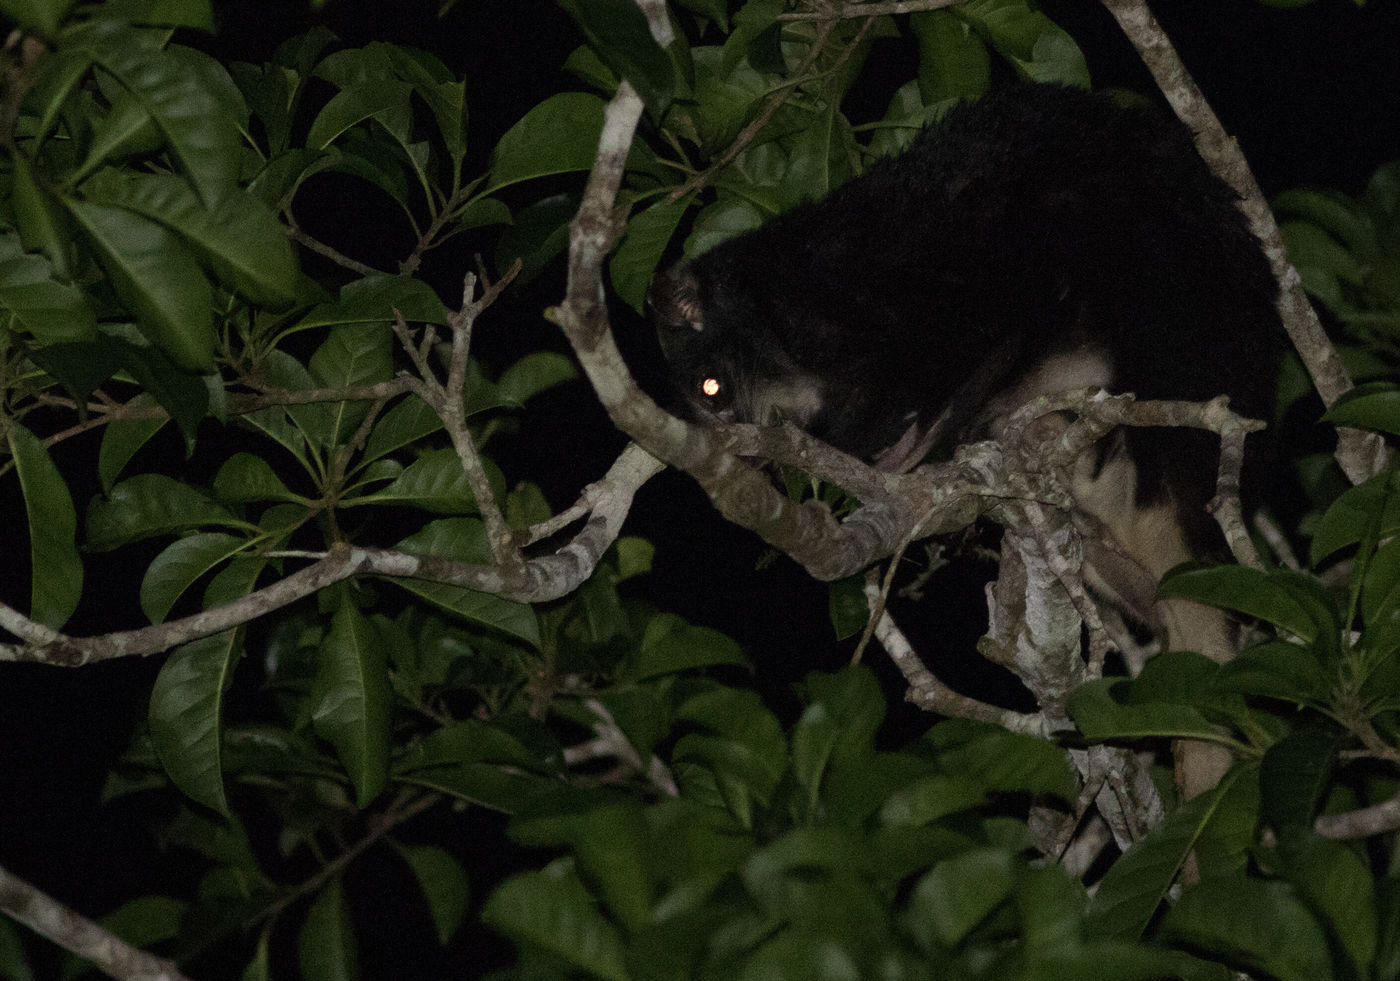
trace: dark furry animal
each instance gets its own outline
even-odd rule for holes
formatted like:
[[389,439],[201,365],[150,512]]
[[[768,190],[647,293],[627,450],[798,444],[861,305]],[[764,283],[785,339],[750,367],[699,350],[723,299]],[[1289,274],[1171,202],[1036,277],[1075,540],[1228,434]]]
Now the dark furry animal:
[[[657,278],[651,296],[673,381],[698,416],[759,423],[787,418],[840,449],[871,459],[944,416],[943,430],[956,440],[978,436],[1001,415],[1039,394],[1094,384],[1147,399],[1204,400],[1227,393],[1235,410],[1257,418],[1267,413],[1274,380],[1276,282],[1228,187],[1209,173],[1181,124],[1152,109],[1123,107],[1103,96],[1054,85],[1008,87],[952,109],[897,157],[878,161],[862,176]],[[1219,543],[1203,507],[1214,491],[1217,444],[1209,434],[1136,428],[1111,438],[1077,484],[1079,505],[1106,527],[1115,548],[1155,580],[1170,566]],[[1196,649],[1226,644],[1215,626],[1204,636],[1169,610],[1126,597],[1144,618]],[[1104,555],[1096,571],[1119,596],[1134,590]]]

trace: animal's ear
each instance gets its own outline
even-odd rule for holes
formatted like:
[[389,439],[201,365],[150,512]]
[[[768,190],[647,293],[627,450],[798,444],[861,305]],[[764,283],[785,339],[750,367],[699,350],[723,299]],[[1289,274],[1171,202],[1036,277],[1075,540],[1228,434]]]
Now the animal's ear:
[[697,332],[703,329],[704,317],[698,290],[698,281],[692,270],[682,262],[654,277],[647,295],[647,302],[655,312],[658,327],[664,337],[666,331],[687,327]]

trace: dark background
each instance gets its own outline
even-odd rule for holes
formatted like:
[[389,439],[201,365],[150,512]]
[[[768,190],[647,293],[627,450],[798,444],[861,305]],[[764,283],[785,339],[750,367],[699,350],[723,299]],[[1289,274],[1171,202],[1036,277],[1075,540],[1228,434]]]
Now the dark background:
[[[1305,183],[1358,194],[1377,164],[1400,156],[1400,1],[1374,0],[1361,9],[1348,0],[1322,0],[1294,11],[1269,8],[1251,0],[1175,0],[1153,8],[1228,130],[1238,138],[1267,194]],[[132,894],[132,881],[152,881],[152,866],[170,859],[151,850],[148,814],[133,806],[98,806],[104,775],[141,717],[159,659],[66,669],[0,663],[0,863],[92,916],[104,913]],[[577,42],[569,19],[549,0],[463,0],[441,21],[432,2],[341,0],[314,16],[292,0],[219,2],[219,33],[215,39],[187,39],[226,59],[263,61],[278,42],[317,21],[329,25],[351,46],[377,39],[412,44],[434,53],[466,78],[474,172],[484,171],[493,142],[527,109],[554,92],[580,86],[559,68]],[[759,681],[782,701],[790,683],[812,668],[834,669],[848,658],[851,646],[834,644],[826,623],[826,591],[784,561],[758,568],[765,549],[752,535],[725,525],[685,477],[665,473],[642,491],[626,530],[658,544],[656,571],[628,588],[661,607],[729,633],[742,643],[757,666]],[[534,403],[520,438],[496,451],[510,478],[538,481],[556,508],[566,506],[581,487],[601,474],[622,444],[581,382]],[[980,682],[971,651],[983,605],[980,577],[955,572],[937,577],[910,625],[923,650],[954,685]],[[1041,4],[1085,49],[1096,86],[1116,85],[1151,93],[1153,85],[1106,11],[1090,0],[1055,0]],[[557,272],[495,306],[475,331],[480,356],[498,368],[526,350],[564,345],[539,311],[561,295]],[[91,633],[139,623],[134,593],[140,570],[120,553],[88,556],[88,574],[101,602],[88,606],[73,632]],[[301,207],[333,237],[339,216],[355,227],[399,227],[399,215],[351,185],[330,183],[309,195]],[[466,242],[433,256],[425,275],[451,301],[479,243]],[[480,836],[479,862],[469,867],[477,902],[506,861],[490,824],[465,831]],[[910,45],[881,41],[866,72],[907,79],[914,69]],[[15,530],[5,601],[27,607],[23,531]],[[23,529],[22,505],[13,486],[0,489],[0,504],[14,529]],[[645,327],[620,310],[616,328],[639,349],[646,350]],[[384,895],[413,888],[370,860],[367,875],[384,875]],[[77,446],[72,461],[92,460],[92,447]],[[370,917],[367,930],[386,930],[383,919]]]

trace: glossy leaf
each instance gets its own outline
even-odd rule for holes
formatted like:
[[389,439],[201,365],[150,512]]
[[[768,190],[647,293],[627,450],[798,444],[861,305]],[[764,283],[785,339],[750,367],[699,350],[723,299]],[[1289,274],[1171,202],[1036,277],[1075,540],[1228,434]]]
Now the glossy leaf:
[[[71,259],[69,246],[72,236],[71,228],[61,207],[51,188],[41,185],[34,172],[34,165],[25,154],[14,154],[11,193],[15,228],[25,251],[42,253],[63,280],[71,280]],[[6,245],[5,250],[8,259],[13,247]],[[12,254],[18,254],[19,249],[14,249]]]
[[[1232,806],[1231,795],[1244,795],[1240,799],[1251,801],[1252,781],[1236,772],[1225,777],[1217,787],[1187,803],[1139,840],[1111,867],[1100,883],[1086,910],[1086,931],[1091,938],[1134,940],[1141,936],[1192,850],[1207,838],[1210,823],[1220,814],[1233,815],[1231,823],[1237,825],[1239,809]],[[1247,833],[1239,854],[1244,855],[1250,843]],[[1252,833],[1252,819],[1246,827]]]
[[187,796],[226,816],[229,812],[223,781],[220,743],[223,695],[240,651],[236,631],[230,630],[185,644],[168,657],[152,689],[149,708],[149,723],[152,741],[172,782]]
[[299,934],[299,962],[302,981],[354,981],[358,976],[357,940],[340,877],[330,879],[314,897]]
[[289,306],[296,298],[297,267],[287,233],[270,209],[250,194],[230,194],[212,209],[204,204],[187,181],[175,176],[108,171],[98,174],[82,187],[88,200],[127,209],[152,219],[178,234],[223,285],[256,303],[276,308]]
[[541,947],[573,966],[609,981],[626,981],[629,975],[624,965],[622,939],[617,929],[598,910],[592,897],[572,872],[561,869],[553,872],[530,872],[510,878],[490,896],[482,912],[482,918],[487,924],[519,942]]
[[49,261],[40,255],[21,252],[21,242],[12,234],[0,234],[0,309],[9,325],[29,333],[38,345],[90,341],[96,337],[96,316],[85,294],[72,284],[58,280]]
[[506,404],[521,405],[542,392],[578,377],[578,369],[570,358],[558,352],[548,351],[537,351],[526,355],[505,369],[496,383],[497,396]]
[[1393,535],[1400,527],[1400,494],[1390,490],[1395,477],[1390,470],[1343,492],[1328,508],[1314,528],[1310,554],[1315,565],[1342,549],[1360,542],[1375,529],[1375,533],[1382,537]]
[[1324,671],[1313,649],[1289,642],[1277,641],[1255,646],[1244,651],[1235,659],[1221,667],[1215,682],[1217,690],[1284,700],[1299,704],[1318,705],[1324,702],[1330,693],[1333,682]]
[[1253,974],[1265,974],[1280,981],[1330,981],[1334,976],[1329,948],[1322,928],[1290,888],[1283,883],[1242,878],[1211,878],[1186,891],[1166,914],[1160,932],[1167,941],[1210,952]]
[[365,445],[362,456],[364,462],[372,461],[411,444],[442,429],[443,425],[441,419],[429,405],[416,395],[409,395],[384,412],[374,424]]
[[644,101],[654,118],[659,118],[669,104],[676,82],[675,73],[671,60],[654,39],[648,27],[647,19],[640,7],[628,0],[560,0],[560,4],[575,20],[599,57],[616,75],[629,81]]
[[[150,441],[170,420],[165,417],[143,418],[116,418],[104,428],[98,455],[98,474],[104,494],[109,494],[121,473],[138,451]],[[148,394],[143,392],[133,397],[127,404],[132,409],[154,406],[156,401]]]
[[1074,801],[1077,789],[1076,777],[1062,748],[1043,739],[1009,731],[998,726],[963,720],[946,720],[929,731],[923,741],[936,748],[940,765],[946,772],[967,775],[990,792],[1052,794],[1067,802]]
[[1197,709],[1189,705],[1154,702],[1143,704],[1125,704],[1114,697],[1118,687],[1129,688],[1121,679],[1102,679],[1085,683],[1071,695],[1067,706],[1069,713],[1082,734],[1090,740],[1133,740],[1150,737],[1209,738],[1217,735],[1216,730]]
[[1302,727],[1294,731],[1269,748],[1264,757],[1261,768],[1262,818],[1281,836],[1310,831],[1313,820],[1328,788],[1337,750],[1336,735],[1318,727]]
[[169,896],[148,895],[138,897],[125,903],[101,919],[102,926],[128,943],[138,948],[151,946],[178,936],[180,922],[189,905],[183,901]]
[[1343,394],[1323,415],[1323,421],[1339,425],[1373,429],[1400,436],[1400,385],[1388,382],[1378,382],[1357,387]]
[[[1011,854],[995,849],[975,849],[938,863],[917,882],[910,901],[908,921],[911,927],[919,931],[929,931],[946,947],[955,946],[983,919],[1008,898],[1012,888],[1014,868]],[[931,949],[934,945],[926,941],[924,946]]]
[[963,19],[952,10],[931,10],[912,13],[909,24],[919,44],[919,65],[918,88],[923,104],[930,105],[949,98],[974,98],[986,91],[990,80],[990,60],[987,47]]
[[141,474],[117,484],[105,499],[95,498],[89,505],[86,522],[88,547],[102,552],[139,539],[197,528],[203,525],[233,526],[237,523],[227,510],[194,488],[161,474]]
[[368,79],[343,89],[330,99],[317,115],[307,136],[307,145],[316,149],[324,149],[347,130],[363,121],[396,115],[407,117],[410,113],[408,101],[410,87],[405,83],[383,78]]
[[387,779],[391,698],[384,645],[370,621],[359,612],[348,598],[342,596],[321,645],[313,695],[315,709],[312,717],[317,733],[334,746],[355,788],[358,805],[364,808],[377,796]]
[[446,308],[428,283],[410,277],[384,274],[372,274],[347,284],[334,302],[318,304],[295,325],[293,331],[353,324],[379,324],[386,329],[393,321],[397,311],[407,322],[446,324]]
[[1090,75],[1083,55],[1072,38],[1026,0],[972,0],[959,6],[956,12],[970,21],[994,49],[1013,64],[1020,75],[1032,81],[1058,83],[1088,88]]
[[510,184],[547,175],[587,170],[592,167],[602,126],[604,102],[598,96],[582,93],[561,93],[538,104],[504,134],[498,142],[492,156],[488,193]]
[[287,501],[310,506],[312,502],[288,489],[270,465],[261,457],[248,453],[236,453],[229,457],[220,468],[213,482],[214,493],[222,502],[245,502],[271,500]]
[[518,259],[521,265],[515,282],[529,283],[552,261],[564,253],[568,246],[570,222],[578,209],[580,198],[577,193],[561,193],[532,202],[519,209],[513,217],[510,226],[504,229],[497,242],[495,255],[497,267],[502,270],[510,268]]
[[132,311],[147,337],[186,371],[207,372],[213,367],[212,292],[208,281],[185,246],[170,232],[158,224],[126,210],[67,198],[64,202],[93,247],[119,298]]
[[175,540],[152,560],[143,577],[140,592],[140,600],[143,611],[152,623],[161,623],[177,601],[198,579],[240,551],[246,543],[244,539],[221,533],[199,533]]
[[1379,937],[1375,888],[1376,883],[1372,872],[1352,848],[1343,843],[1309,835],[1283,850],[1284,872],[1313,912],[1340,941],[1337,946],[1349,960],[1356,977],[1365,977],[1377,951]]
[[618,297],[639,313],[645,313],[643,309],[647,291],[663,256],[690,204],[688,200],[683,199],[672,203],[660,202],[632,216],[628,222],[627,233],[609,261],[609,274]]
[[59,26],[67,11],[73,4],[73,0],[0,0],[0,9],[4,14],[22,25],[31,25],[39,28],[46,34],[51,35],[57,33]]
[[[387,486],[365,496],[343,501],[344,506],[367,504],[406,504],[445,514],[469,514],[477,511],[476,501],[455,449],[425,451]],[[483,461],[494,484],[503,490],[504,478],[495,466]]]
[[156,124],[205,204],[213,208],[234,185],[237,173],[238,120],[231,115],[229,102],[220,96],[225,90],[206,77],[211,72],[223,73],[207,56],[194,65],[195,52],[183,56],[155,47],[149,36],[115,21],[93,21],[70,33],[71,44],[88,52],[133,95]]
[[40,441],[17,421],[10,420],[7,432],[9,446],[24,498],[29,530],[31,562],[31,590],[30,619],[50,627],[59,628],[71,617],[82,594],[83,566],[76,545],[76,512],[66,484]]
[[710,628],[691,626],[673,614],[659,614],[649,621],[642,639],[635,674],[637,681],[690,669],[727,664],[746,665],[747,661],[739,645],[728,637]]
[[397,849],[410,867],[427,903],[440,944],[446,945],[456,931],[465,921],[468,910],[468,879],[459,862],[446,849],[429,845],[401,846]]
[[1271,574],[1246,567],[1233,565],[1188,569],[1174,572],[1162,580],[1161,595],[1182,597],[1219,608],[1233,610],[1264,620],[1306,640],[1316,637],[1317,625],[1286,585],[1282,573]]
[[[459,616],[503,632],[538,647],[540,643],[539,625],[534,611],[530,606],[462,587],[410,579],[390,579],[402,587]],[[480,564],[490,561],[482,522],[471,518],[449,518],[430,523],[419,532],[399,542],[396,547],[411,554],[434,555],[467,563]]]

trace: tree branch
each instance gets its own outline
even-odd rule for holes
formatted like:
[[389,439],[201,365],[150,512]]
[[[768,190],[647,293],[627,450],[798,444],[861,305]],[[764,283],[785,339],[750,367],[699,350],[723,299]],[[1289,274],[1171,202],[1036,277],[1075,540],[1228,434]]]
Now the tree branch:
[[111,932],[6,870],[0,866],[0,910],[66,950],[90,961],[109,976],[127,981],[189,981],[173,963],[134,947]]

